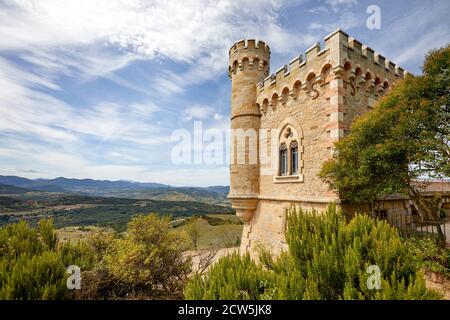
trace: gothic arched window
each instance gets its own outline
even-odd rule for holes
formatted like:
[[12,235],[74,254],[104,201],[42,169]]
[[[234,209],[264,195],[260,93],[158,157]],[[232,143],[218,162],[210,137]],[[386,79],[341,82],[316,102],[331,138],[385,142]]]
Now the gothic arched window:
[[278,167],[276,172],[275,170],[273,179],[275,183],[282,183],[303,182],[303,176],[302,172],[303,162],[302,158],[303,148],[301,142],[302,138],[303,138],[301,130],[297,131],[291,124],[284,124],[279,134],[278,151]]

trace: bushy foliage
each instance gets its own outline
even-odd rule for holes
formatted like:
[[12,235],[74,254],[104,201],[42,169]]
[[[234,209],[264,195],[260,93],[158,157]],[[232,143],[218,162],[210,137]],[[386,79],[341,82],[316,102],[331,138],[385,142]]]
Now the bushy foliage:
[[176,298],[180,295],[187,276],[191,269],[191,261],[183,253],[186,242],[185,238],[180,237],[179,233],[170,232],[169,228],[170,218],[160,218],[154,214],[144,216],[136,216],[128,224],[127,230],[123,237],[116,236],[109,239],[107,243],[97,238],[93,243],[97,250],[101,252],[99,262],[95,269],[85,274],[82,290],[78,294],[78,298],[95,299],[128,298],[133,299],[154,298]]
[[23,221],[14,224],[10,224],[0,228],[0,299],[63,299],[67,293],[66,281],[67,277],[66,267],[73,264],[84,265],[80,262],[89,256],[90,250],[82,245],[62,244],[58,246],[56,234],[51,220],[41,220],[37,228],[33,228]]
[[[160,218],[154,214],[146,216],[136,216],[128,223],[127,230],[123,235],[106,231],[95,234],[84,241],[59,243],[51,220],[41,220],[35,229],[23,221],[0,227],[0,299],[104,299],[127,298],[133,299],[144,298],[179,298],[187,276],[191,270],[191,261],[183,252],[186,248],[187,239],[169,229],[170,218]],[[81,290],[68,290],[66,283],[68,275],[66,270],[69,265],[75,265],[81,268]]]
[[[423,276],[409,251],[400,238],[396,230],[383,221],[376,221],[367,216],[357,215],[348,224],[334,206],[330,206],[324,214],[293,209],[289,211],[288,220],[287,242],[290,250],[275,258],[266,250],[260,256],[260,265],[247,256],[241,257],[237,255],[225,257],[212,267],[209,273],[204,277],[196,276],[187,285],[184,292],[186,299],[431,299],[440,297],[435,293],[428,291],[425,287]],[[373,274],[367,271],[371,265],[377,265],[381,271],[381,289],[369,289],[367,284]]]
[[428,271],[443,273],[448,277],[450,276],[450,249],[445,249],[440,246],[438,240],[435,236],[431,235],[426,235],[422,236],[417,236],[409,238],[407,241],[408,248],[412,255],[416,260],[419,265]]

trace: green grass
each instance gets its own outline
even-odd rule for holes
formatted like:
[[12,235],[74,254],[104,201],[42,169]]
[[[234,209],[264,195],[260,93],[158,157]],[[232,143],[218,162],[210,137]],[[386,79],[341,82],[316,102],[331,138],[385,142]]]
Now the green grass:
[[[239,246],[243,228],[243,224],[236,224],[236,223],[216,225],[212,226],[204,219],[199,219],[200,235],[198,242],[197,249],[202,249],[214,247],[222,248],[227,247],[232,247]],[[232,215],[222,214],[211,214],[207,215],[214,218],[227,219],[234,219]],[[178,232],[183,232],[186,226],[181,226],[175,229]]]
[[107,229],[94,226],[81,226],[79,227],[66,227],[56,230],[56,233],[59,240],[63,242],[73,242],[75,243],[79,241],[84,241],[90,236],[103,231],[107,230]]
[[234,223],[239,223],[240,221],[239,217],[235,216],[237,215],[233,213],[234,214],[208,214],[207,216],[215,218],[217,218],[230,221]]

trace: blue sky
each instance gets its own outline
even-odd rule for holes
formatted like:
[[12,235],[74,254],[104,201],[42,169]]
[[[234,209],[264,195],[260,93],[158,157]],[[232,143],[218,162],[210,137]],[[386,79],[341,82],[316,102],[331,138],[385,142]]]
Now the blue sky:
[[[207,164],[177,165],[171,161],[171,149],[178,143],[170,138],[174,130],[182,128],[192,131],[195,121],[202,121],[203,127],[224,130],[229,127],[229,107],[230,85],[227,75],[228,47],[241,38],[255,38],[264,40],[272,47],[271,70],[274,71],[334,30],[340,28],[412,73],[419,73],[424,56],[429,49],[442,46],[450,41],[450,1],[371,1],[345,0],[301,1],[285,0],[216,0],[143,1],[133,0],[57,0],[17,1],[0,0],[0,174],[38,178],[67,177],[161,182],[176,185],[192,185],[199,186],[228,184],[228,164]],[[368,5],[378,5],[381,10],[381,30],[369,30],[366,25]]]

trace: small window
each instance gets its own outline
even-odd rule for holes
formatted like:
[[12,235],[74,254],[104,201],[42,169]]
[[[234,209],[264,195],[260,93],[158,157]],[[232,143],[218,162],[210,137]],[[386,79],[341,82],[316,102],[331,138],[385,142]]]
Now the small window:
[[279,164],[280,171],[280,175],[284,176],[288,174],[288,151],[286,146],[287,145],[283,143],[280,147],[280,166]]
[[296,141],[293,141],[291,144],[290,148],[291,150],[291,174],[294,175],[298,174],[298,146]]

